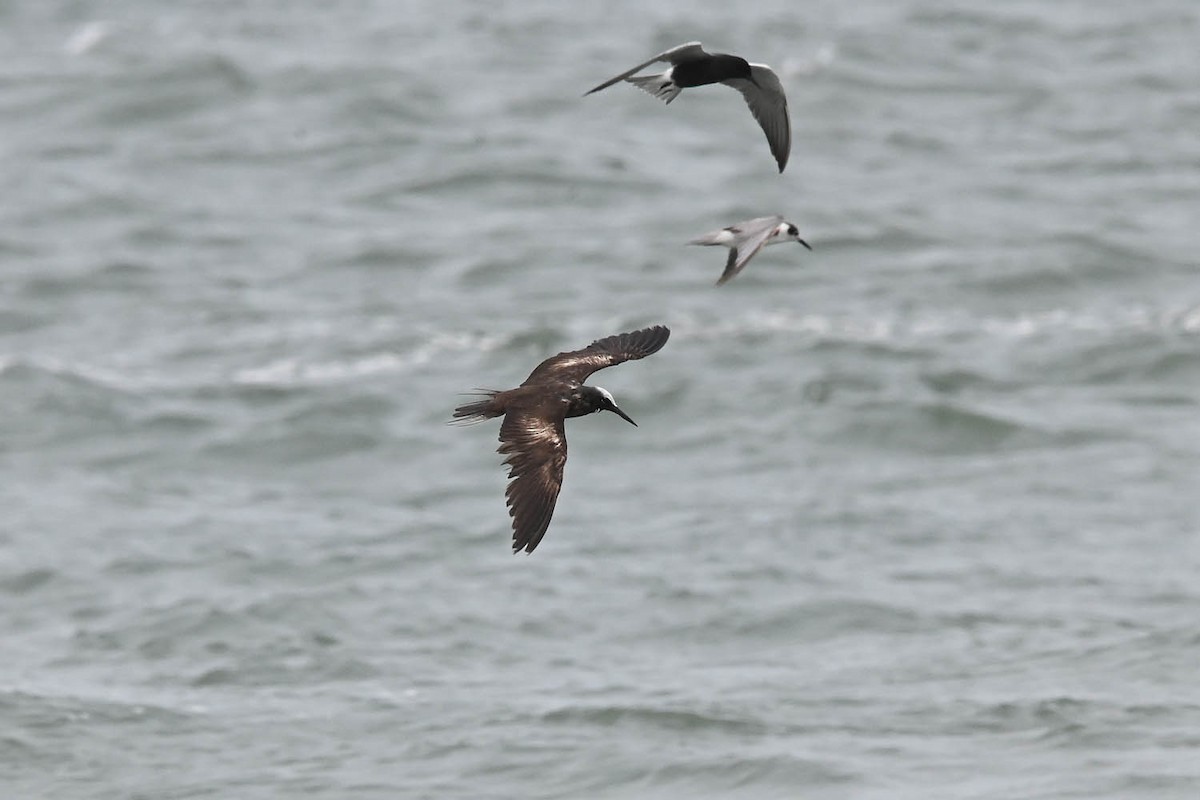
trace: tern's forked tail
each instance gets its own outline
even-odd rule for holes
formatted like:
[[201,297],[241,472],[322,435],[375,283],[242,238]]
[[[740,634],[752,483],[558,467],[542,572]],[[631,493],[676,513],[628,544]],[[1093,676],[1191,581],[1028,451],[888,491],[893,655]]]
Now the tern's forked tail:
[[669,70],[667,73],[648,76],[631,77],[626,80],[641,89],[669,104],[680,94],[681,88],[672,81]]
[[722,234],[727,234],[727,231],[722,230],[705,234],[699,237],[689,240],[686,244],[693,245],[709,246],[724,245],[728,244],[723,239]]

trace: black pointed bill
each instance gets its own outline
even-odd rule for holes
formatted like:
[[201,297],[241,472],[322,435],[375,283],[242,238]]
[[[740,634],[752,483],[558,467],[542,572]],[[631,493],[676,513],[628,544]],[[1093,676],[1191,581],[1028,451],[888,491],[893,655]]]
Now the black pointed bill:
[[636,427],[637,427],[637,423],[632,420],[629,416],[614,404],[604,406],[609,410],[615,413],[623,419]]

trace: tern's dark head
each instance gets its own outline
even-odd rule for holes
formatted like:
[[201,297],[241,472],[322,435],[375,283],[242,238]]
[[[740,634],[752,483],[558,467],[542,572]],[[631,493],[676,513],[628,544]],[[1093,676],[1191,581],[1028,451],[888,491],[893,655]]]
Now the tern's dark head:
[[570,416],[584,415],[606,410],[614,413],[631,424],[637,426],[635,422],[618,407],[611,393],[602,388],[584,385],[580,387],[579,414],[570,414]]
[[785,233],[787,237],[799,243],[807,249],[812,250],[811,246],[804,240],[799,235],[797,227],[790,223],[786,223],[786,229]]
[[730,77],[747,79],[758,86],[757,82],[754,77],[750,64],[745,59],[735,56],[726,56],[726,68],[731,72]]
[[749,63],[743,58],[727,54],[713,54],[702,58],[681,62],[672,68],[671,76],[674,83],[682,88],[706,85],[734,79],[748,79],[757,86]]

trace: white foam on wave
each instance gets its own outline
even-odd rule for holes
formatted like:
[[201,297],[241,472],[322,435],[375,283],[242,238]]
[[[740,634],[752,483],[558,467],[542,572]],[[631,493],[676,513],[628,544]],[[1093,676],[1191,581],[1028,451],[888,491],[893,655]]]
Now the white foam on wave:
[[232,383],[236,385],[284,387],[341,383],[369,376],[400,372],[432,362],[442,354],[456,352],[488,352],[502,345],[503,339],[482,334],[455,332],[441,332],[430,335],[405,349],[382,349],[352,358],[333,358],[313,360],[292,356],[279,358],[260,365],[227,371],[192,367],[186,375],[151,364],[143,368],[118,368],[86,361],[70,360],[55,356],[0,353],[0,376],[25,366],[38,373],[82,381],[106,389],[132,394],[163,391],[183,391]]
[[412,362],[409,358],[393,353],[384,352],[349,360],[335,360],[323,362],[305,362],[297,358],[289,357],[277,360],[261,366],[245,368],[237,371],[232,378],[234,383],[248,385],[289,386],[296,385],[337,383],[360,377],[398,371]]
[[104,388],[123,392],[134,393],[154,385],[154,381],[90,363],[71,361],[54,356],[36,356],[0,354],[0,376],[20,367],[27,367],[36,372],[71,379],[75,379]]
[[368,376],[400,372],[429,363],[444,353],[468,351],[488,352],[499,346],[502,340],[496,337],[467,333],[444,332],[432,335],[405,352],[387,350],[350,359],[333,359],[325,361],[306,361],[293,357],[282,358],[261,366],[240,369],[233,376],[233,382],[241,385],[284,386],[318,385],[345,382]]
[[[1168,309],[1136,305],[1107,310],[1059,308],[1033,313],[979,317],[966,311],[910,314],[890,312],[873,316],[808,313],[784,309],[752,312],[737,318],[712,319],[678,314],[668,321],[677,334],[705,341],[733,336],[791,334],[819,340],[887,344],[925,344],[947,339],[967,340],[994,339],[1015,342],[1062,335],[1115,336],[1130,333],[1200,335],[1200,305]],[[217,367],[180,374],[155,364],[123,368],[52,356],[0,353],[0,376],[23,366],[55,376],[73,377],[104,388],[129,393],[188,390],[217,385],[296,387],[344,383],[367,377],[399,373],[428,365],[447,353],[491,353],[512,341],[512,336],[447,330],[433,332],[407,346],[380,348],[352,357],[308,358],[290,355],[228,372]],[[576,319],[580,340],[622,326],[618,320],[600,322]]]
[[808,335],[813,337],[865,342],[889,342],[901,340],[935,340],[945,338],[990,338],[1020,340],[1060,334],[1081,333],[1102,335],[1135,332],[1159,332],[1200,333],[1200,306],[1166,309],[1132,305],[1109,310],[1063,308],[1006,316],[979,316],[966,311],[916,314],[887,313],[874,316],[801,313],[788,310],[774,310],[716,322],[696,318],[679,320],[675,325],[691,337],[714,339],[734,335],[784,333]]
[[79,56],[88,53],[110,36],[110,24],[102,20],[94,20],[86,23],[73,33],[63,44],[63,50],[70,55]]
[[838,44],[834,41],[828,40],[821,43],[808,54],[801,56],[788,56],[782,61],[779,70],[786,78],[807,77],[826,70],[831,66],[838,56]]

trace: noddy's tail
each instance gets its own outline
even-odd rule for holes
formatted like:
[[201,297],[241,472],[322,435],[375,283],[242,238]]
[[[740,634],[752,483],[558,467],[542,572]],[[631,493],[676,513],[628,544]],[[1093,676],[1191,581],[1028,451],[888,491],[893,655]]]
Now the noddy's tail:
[[476,390],[477,394],[483,395],[484,399],[462,405],[456,408],[453,413],[452,423],[472,423],[495,417],[501,416],[505,413],[503,409],[498,407],[493,398],[500,392],[493,390],[482,390]]
[[641,89],[669,104],[680,94],[681,88],[674,83],[670,76],[670,71],[661,74],[648,76],[631,77],[626,80]]

